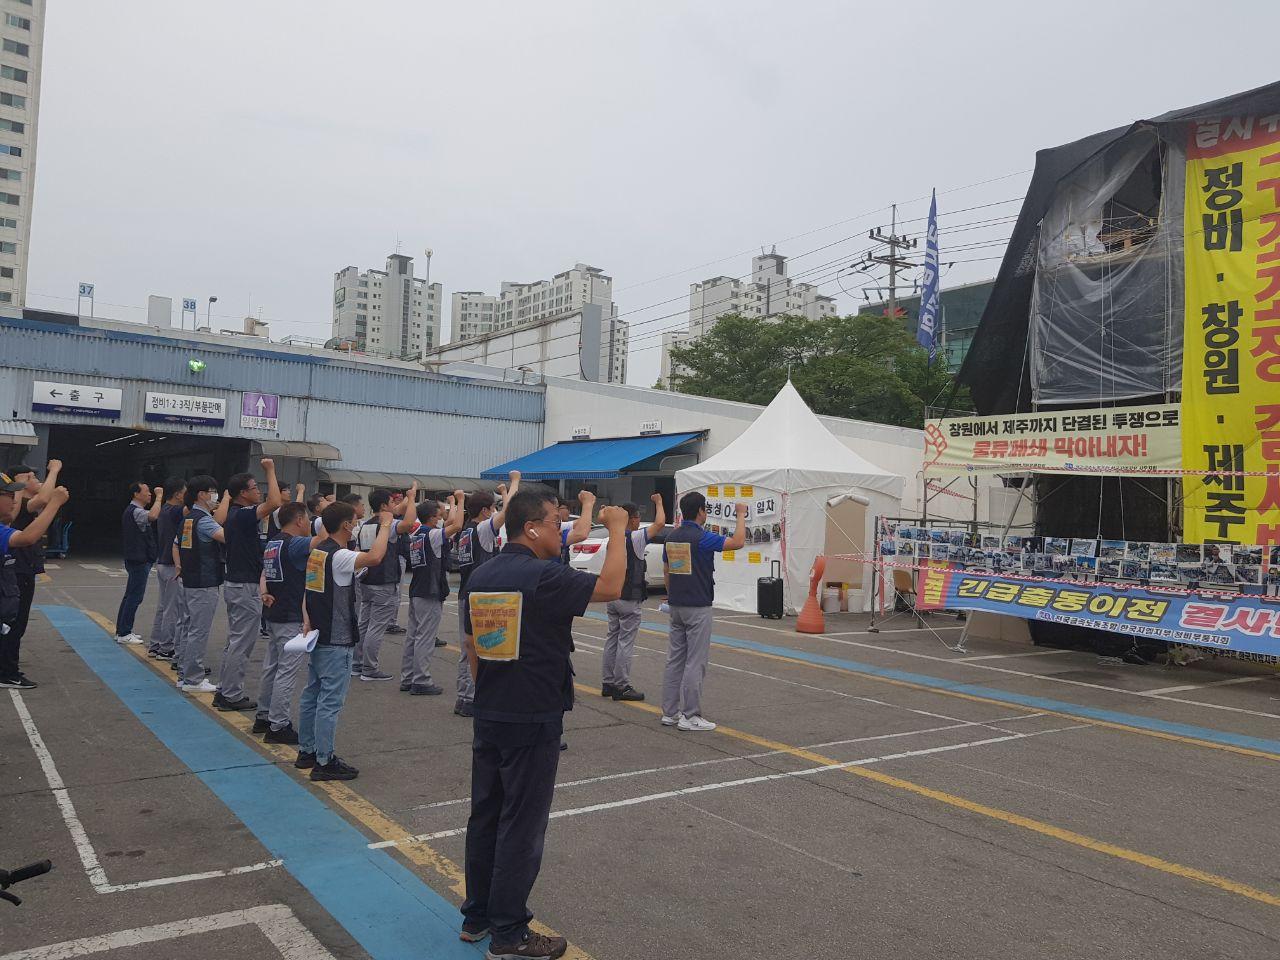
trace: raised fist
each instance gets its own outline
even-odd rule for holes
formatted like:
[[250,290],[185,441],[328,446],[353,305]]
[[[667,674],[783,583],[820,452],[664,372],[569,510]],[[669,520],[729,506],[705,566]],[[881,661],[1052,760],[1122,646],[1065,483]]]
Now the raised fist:
[[578,497],[580,504],[585,508],[596,501],[596,495],[590,491],[585,489],[579,492]]
[[59,472],[63,466],[63,462],[58,459],[52,459],[48,461],[47,468],[47,472]]
[[627,511],[620,507],[612,506],[606,506],[600,511],[599,522],[605,525],[611,534],[625,531],[629,517]]
[[260,463],[264,471],[274,470],[274,460],[271,458],[261,458]]
[[68,490],[65,486],[57,486],[51,495],[50,499],[60,505],[64,504],[69,500],[70,494]]
[[735,504],[735,516],[739,518],[744,518],[747,513],[747,503],[739,502]]

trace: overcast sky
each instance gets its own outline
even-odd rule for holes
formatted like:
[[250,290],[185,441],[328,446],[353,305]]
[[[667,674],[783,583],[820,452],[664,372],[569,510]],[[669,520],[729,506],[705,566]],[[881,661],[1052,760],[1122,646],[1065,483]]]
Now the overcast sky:
[[381,267],[398,242],[410,256],[433,247],[431,279],[444,284],[446,328],[450,293],[548,277],[584,260],[613,275],[619,311],[633,323],[630,382],[651,386],[658,372],[657,331],[683,324],[689,283],[711,275],[744,275],[753,250],[772,243],[850,311],[873,279],[833,271],[859,258],[895,201],[905,221],[924,216],[931,187],[939,190],[945,286],[993,276],[1010,223],[1018,204],[1037,149],[1275,80],[1273,56],[1247,54],[1248,37],[1272,37],[1280,19],[1275,0],[1230,4],[1229,31],[1246,30],[1235,48],[1207,26],[1205,5],[1186,2],[853,4],[849,2],[447,3],[399,0],[176,3],[171,0],[48,0],[28,305],[73,311],[77,281],[95,281],[99,314],[141,321],[148,293],[200,299],[215,295],[214,326],[234,326],[251,309],[271,321],[272,335],[329,336],[333,272],[348,264]]

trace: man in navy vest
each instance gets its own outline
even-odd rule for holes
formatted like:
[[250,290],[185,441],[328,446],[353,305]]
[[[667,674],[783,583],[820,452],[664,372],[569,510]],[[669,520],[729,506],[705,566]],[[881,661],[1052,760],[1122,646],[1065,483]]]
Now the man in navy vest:
[[245,694],[245,677],[248,659],[260,634],[262,611],[259,584],[262,573],[263,546],[259,534],[259,525],[282,503],[272,458],[263,458],[260,462],[265,473],[266,497],[252,473],[238,473],[229,479],[226,495],[229,502],[224,523],[226,558],[226,581],[223,591],[228,623],[227,639],[221,661],[218,692],[213,699],[213,706],[222,711],[252,710],[257,705]]
[[175,651],[175,635],[179,612],[179,583],[172,548],[172,544],[181,524],[186,483],[182,478],[174,476],[166,480],[163,489],[165,499],[160,508],[155,527],[158,548],[155,568],[159,593],[147,655],[153,659],[172,662]]
[[400,602],[400,587],[402,572],[398,542],[399,536],[408,536],[416,522],[405,515],[409,502],[416,502],[418,486],[414,481],[406,497],[400,498],[398,511],[390,491],[383,489],[372,490],[368,502],[374,516],[360,525],[357,536],[359,550],[369,551],[379,532],[379,516],[384,512],[399,518],[392,526],[388,548],[381,563],[366,571],[356,590],[360,637],[354,652],[352,671],[362,681],[389,681],[393,676],[379,669],[379,655],[387,628],[396,618]]
[[472,572],[461,597],[466,653],[475,683],[471,813],[467,828],[462,940],[474,942],[493,935],[486,959],[560,958],[568,947],[564,939],[530,932],[527,900],[539,871],[559,756],[564,712],[573,705],[572,625],[592,601],[612,601],[619,596],[625,572],[625,511],[606,507],[599,518],[609,529],[609,549],[599,578],[556,562],[560,548],[558,505],[553,495],[526,490],[509,498],[504,509],[509,541],[499,555]]
[[443,689],[432,680],[430,662],[435,646],[435,639],[443,614],[443,601],[450,595],[446,568],[450,539],[462,529],[465,497],[459,489],[448,498],[447,516],[441,517],[439,502],[431,500],[418,507],[410,503],[405,514],[422,521],[407,538],[402,538],[411,578],[409,590],[409,626],[402,658],[400,691],[418,696],[443,694]]
[[367,553],[348,549],[355,533],[356,513],[349,503],[332,503],[321,513],[325,534],[312,547],[306,564],[303,609],[305,631],[317,630],[319,635],[310,657],[307,683],[299,702],[299,752],[294,764],[297,769],[311,769],[311,781],[352,780],[359,771],[337,757],[334,751],[336,726],[349,687],[354,647],[359,639],[354,590],[358,572],[379,566],[388,551],[388,539],[394,519],[389,512],[380,515],[378,536]]
[[163,505],[164,489],[158,486],[153,491],[140,481],[136,481],[129,486],[130,501],[126,506],[122,518],[122,542],[124,563],[128,579],[116,618],[115,641],[121,644],[141,644],[143,639],[134,630],[135,614],[143,599],[152,566],[156,561],[158,552],[156,523]]
[[214,517],[214,511],[225,516],[225,509],[220,509],[217,482],[213,476],[201,475],[190,480],[184,499],[187,510],[174,543],[182,591],[181,605],[184,611],[177,685],[184,693],[214,693],[218,689],[206,679],[204,659],[225,573],[222,547],[226,537],[223,528]]
[[664,506],[661,495],[655,492],[651,498],[655,506],[655,520],[642,530],[639,508],[634,502],[621,505],[628,515],[627,566],[621,596],[607,605],[608,631],[604,647],[601,696],[624,701],[644,701],[644,694],[633,687],[630,681],[630,671],[636,638],[641,624],[643,602],[647,595],[645,555],[648,543],[662,533],[666,522]]
[[252,732],[265,734],[264,741],[273,743],[298,744],[299,737],[290,720],[294,691],[299,669],[306,655],[304,650],[284,650],[286,642],[303,632],[303,602],[306,566],[314,541],[305,504],[291,501],[275,511],[277,530],[265,545],[260,593],[270,634],[264,656],[256,715]]
[[[500,484],[497,489],[503,503],[499,508],[492,493],[482,491],[470,494],[466,499],[466,517],[463,528],[458,535],[455,555],[460,575],[460,596],[465,590],[471,574],[497,553],[499,534],[505,523],[505,504],[519,491],[520,471],[510,471],[510,486]],[[457,676],[457,696],[453,713],[471,718],[475,687],[465,649],[465,633],[461,616],[459,616],[459,656]]]
[[717,552],[741,549],[745,542],[745,504],[737,503],[735,533],[729,538],[705,530],[706,500],[701,492],[686,493],[680,500],[681,524],[670,534],[664,547],[664,574],[667,584],[670,615],[668,656],[664,674],[661,724],[692,732],[714,730],[716,725],[701,716],[701,691],[709,660],[714,592],[714,557]]
[[[12,649],[12,671],[16,672],[21,643],[28,625],[30,612],[33,602],[37,576],[45,572],[43,548],[38,537],[33,543],[13,549],[14,569],[19,589],[19,614],[10,625],[4,644]],[[10,481],[24,484],[24,497],[17,503],[16,512],[9,524],[17,530],[24,530],[43,509],[57,486],[62,464],[60,460],[52,459],[48,461],[45,479],[41,481],[34,467],[24,464],[11,465],[7,471]],[[0,673],[8,669],[0,666]]]
[[23,496],[28,488],[27,483],[11,481],[7,475],[0,473],[0,688],[33,689],[39,686],[20,671],[18,660],[20,635],[15,634],[14,626],[23,614],[17,569],[17,552],[38,544],[62,505],[67,502],[69,495],[65,487],[55,487],[44,499],[42,509],[20,529],[10,526],[23,511]]

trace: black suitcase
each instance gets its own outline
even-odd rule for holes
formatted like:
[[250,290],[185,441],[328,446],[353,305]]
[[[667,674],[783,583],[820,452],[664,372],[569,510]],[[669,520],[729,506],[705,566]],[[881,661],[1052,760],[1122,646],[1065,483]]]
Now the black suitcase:
[[783,617],[784,604],[783,595],[783,581],[780,576],[780,562],[775,560],[772,564],[773,576],[759,577],[757,583],[757,613],[761,618],[779,619]]

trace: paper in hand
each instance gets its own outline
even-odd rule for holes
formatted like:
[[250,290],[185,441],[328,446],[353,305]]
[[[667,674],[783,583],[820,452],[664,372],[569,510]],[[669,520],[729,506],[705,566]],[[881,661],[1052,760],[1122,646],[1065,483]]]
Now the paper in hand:
[[284,650],[288,652],[311,652],[314,648],[318,639],[319,631],[314,629],[306,634],[299,634],[285,643]]

